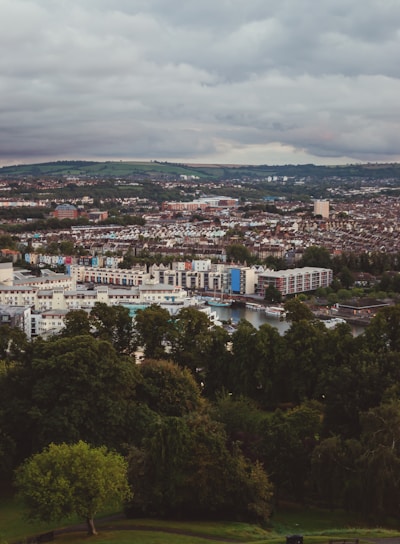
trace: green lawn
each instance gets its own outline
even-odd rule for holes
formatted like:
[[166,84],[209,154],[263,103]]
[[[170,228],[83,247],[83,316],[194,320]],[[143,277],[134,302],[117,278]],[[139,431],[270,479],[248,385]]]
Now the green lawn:
[[[369,538],[391,536],[398,536],[400,533],[382,528],[367,528],[352,516],[344,512],[286,506],[271,518],[270,528],[264,529],[258,526],[244,523],[220,522],[179,522],[155,520],[102,519],[100,515],[95,523],[99,533],[95,540],[97,544],[183,544],[216,543],[222,538],[243,543],[274,544],[285,544],[285,536],[291,534],[301,534],[304,538],[304,544],[318,544],[327,543],[329,539],[348,538],[357,538],[361,540]],[[30,524],[23,519],[20,505],[13,499],[2,499],[0,503],[0,544],[53,530],[57,527],[63,527],[82,522],[82,520],[66,520],[58,524]],[[57,544],[79,544],[88,540],[84,529],[70,533],[57,535],[56,540]]]

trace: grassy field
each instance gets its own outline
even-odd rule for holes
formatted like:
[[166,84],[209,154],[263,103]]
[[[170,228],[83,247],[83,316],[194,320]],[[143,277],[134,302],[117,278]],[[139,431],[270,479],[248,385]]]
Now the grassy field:
[[201,168],[192,167],[176,164],[163,164],[152,162],[116,161],[109,161],[94,163],[89,162],[67,163],[61,161],[54,163],[45,163],[29,165],[19,165],[0,168],[0,175],[32,175],[37,176],[44,175],[87,175],[114,176],[118,177],[129,176],[133,174],[143,175],[150,174],[173,174],[179,176],[180,174],[189,175],[195,175],[201,178],[206,177],[214,177],[216,174],[212,171],[205,171]]
[[[274,515],[268,528],[262,528],[256,525],[227,522],[178,522],[159,520],[133,520],[98,517],[96,524],[99,534],[95,540],[97,544],[195,544],[203,542],[216,543],[223,539],[227,542],[286,544],[286,535],[301,534],[304,538],[304,544],[328,543],[330,539],[353,539],[357,538],[361,541],[376,538],[399,536],[399,532],[392,529],[379,528],[369,528],[347,513],[339,511],[332,512],[327,510],[286,506]],[[30,524],[23,519],[20,506],[13,499],[0,501],[0,544],[6,543],[56,529],[55,524]],[[72,532],[57,534],[56,539],[57,544],[77,544],[87,541],[86,531],[84,525],[75,528],[75,524],[82,524],[82,520],[72,519],[56,524],[58,528],[73,526]]]

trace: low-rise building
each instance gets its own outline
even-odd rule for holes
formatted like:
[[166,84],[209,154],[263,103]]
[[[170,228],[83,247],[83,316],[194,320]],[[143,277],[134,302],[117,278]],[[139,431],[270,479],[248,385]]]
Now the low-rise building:
[[0,326],[7,325],[11,327],[15,327],[21,329],[27,336],[29,339],[31,336],[31,310],[30,306],[20,306],[16,305],[0,304]]

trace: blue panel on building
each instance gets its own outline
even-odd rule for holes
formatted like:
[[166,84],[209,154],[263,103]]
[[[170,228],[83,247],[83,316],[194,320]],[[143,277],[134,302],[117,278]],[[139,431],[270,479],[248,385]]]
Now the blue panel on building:
[[238,269],[232,269],[231,272],[231,285],[232,293],[237,294],[241,293],[240,292],[240,270]]

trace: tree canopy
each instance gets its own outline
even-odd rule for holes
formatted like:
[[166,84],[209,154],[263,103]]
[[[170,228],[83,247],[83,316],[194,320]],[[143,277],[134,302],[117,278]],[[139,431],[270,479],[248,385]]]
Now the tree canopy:
[[[275,500],[288,498],[352,510],[377,521],[395,513],[395,500],[400,494],[398,438],[400,382],[399,305],[382,309],[363,333],[356,337],[347,323],[329,330],[296,298],[284,304],[291,322],[283,335],[267,323],[257,328],[243,319],[231,334],[221,327],[213,327],[205,314],[188,307],[174,316],[155,305],[138,312],[133,339],[144,347],[146,354],[154,353],[137,364],[118,342],[116,314],[100,305],[91,320],[85,312],[70,312],[64,332],[49,339],[27,340],[23,334],[6,326],[0,329],[0,474],[6,477],[18,463],[52,444],[74,444],[81,441],[129,455],[130,478],[136,493],[130,504],[130,512],[142,515],[207,516],[264,521],[270,513],[272,484]],[[121,332],[127,323],[123,310]],[[372,494],[375,500],[365,501]]]
[[34,343],[29,363],[16,366],[10,369],[2,381],[3,414],[2,422],[4,430],[15,438],[19,452],[26,456],[41,449],[52,442],[71,442],[82,440],[98,445],[116,446],[126,437],[127,431],[126,426],[130,411],[135,402],[135,389],[139,377],[137,368],[132,360],[118,355],[110,343],[86,335],[74,337],[74,342],[69,338],[54,337],[46,341],[40,340]]
[[95,448],[82,441],[75,444],[51,444],[44,450],[25,461],[18,469],[16,473],[16,485],[20,496],[27,509],[28,518],[44,521],[58,521],[74,513],[86,521],[89,535],[97,534],[94,523],[94,517],[99,510],[109,505],[115,505],[120,506],[121,502],[128,499],[131,495],[127,477],[127,464],[123,457],[102,447]]

